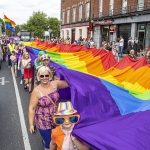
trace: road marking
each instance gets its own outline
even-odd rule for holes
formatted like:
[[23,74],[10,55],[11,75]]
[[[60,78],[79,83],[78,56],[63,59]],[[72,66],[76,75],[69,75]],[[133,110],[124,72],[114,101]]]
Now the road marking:
[[4,84],[10,81],[5,81],[5,77],[2,77],[0,78],[1,80],[0,84],[2,85],[6,85]]
[[15,90],[17,102],[18,109],[20,120],[21,127],[23,139],[25,150],[31,150],[31,146],[29,140],[28,133],[27,132],[27,128],[25,122],[23,110],[20,97],[18,88],[16,80],[14,74],[13,76],[13,71],[11,67],[12,76]]

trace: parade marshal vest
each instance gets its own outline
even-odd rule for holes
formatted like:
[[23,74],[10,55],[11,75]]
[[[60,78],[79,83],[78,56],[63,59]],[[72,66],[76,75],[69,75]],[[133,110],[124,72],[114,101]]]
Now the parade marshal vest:
[[10,50],[10,54],[11,54],[15,47],[15,45],[14,44],[10,45],[12,44],[8,44],[9,50]]

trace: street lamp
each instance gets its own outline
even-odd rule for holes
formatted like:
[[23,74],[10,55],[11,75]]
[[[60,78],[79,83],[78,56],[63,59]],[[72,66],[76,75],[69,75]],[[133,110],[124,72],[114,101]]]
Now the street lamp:
[[2,36],[2,22],[0,22],[0,36]]

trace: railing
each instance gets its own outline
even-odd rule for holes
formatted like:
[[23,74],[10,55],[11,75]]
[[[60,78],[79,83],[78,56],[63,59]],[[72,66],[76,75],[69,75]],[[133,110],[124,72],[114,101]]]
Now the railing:
[[125,7],[115,8],[112,10],[103,10],[103,12],[99,12],[98,14],[94,14],[94,18],[102,18],[106,17],[115,16],[126,14],[127,14],[135,12],[139,13],[138,12],[150,10],[150,2],[146,2],[146,3],[135,4]]

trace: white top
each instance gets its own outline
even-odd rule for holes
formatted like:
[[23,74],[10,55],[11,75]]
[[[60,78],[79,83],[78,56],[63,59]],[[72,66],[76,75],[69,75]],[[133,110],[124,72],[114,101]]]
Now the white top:
[[124,38],[120,39],[119,44],[119,46],[124,46],[124,39],[122,39]]
[[[26,65],[27,63],[29,64],[25,67],[27,68],[31,68],[32,67],[31,62],[31,59],[26,59],[28,60],[22,59],[22,63],[23,61]],[[30,63],[28,63],[29,61]]]

